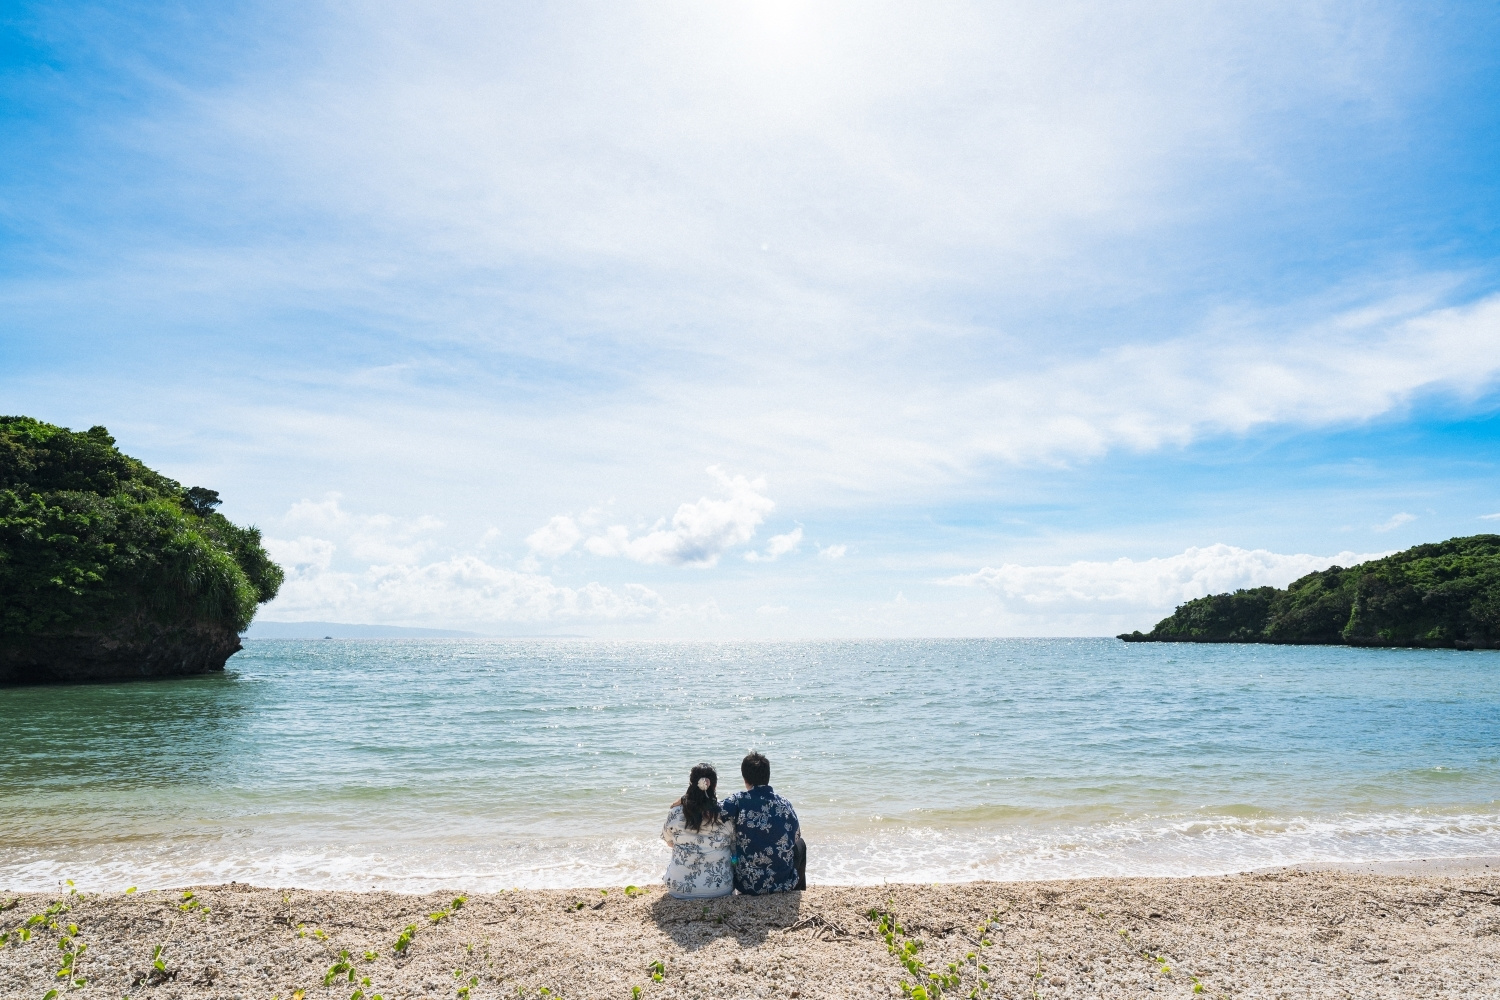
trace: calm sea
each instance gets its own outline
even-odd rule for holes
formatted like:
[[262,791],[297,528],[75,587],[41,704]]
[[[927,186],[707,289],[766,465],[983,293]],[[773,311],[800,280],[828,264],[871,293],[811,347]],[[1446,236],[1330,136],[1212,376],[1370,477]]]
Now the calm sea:
[[82,887],[158,886],[235,880],[281,886],[400,889],[610,885],[658,880],[668,852],[657,838],[667,803],[683,790],[690,765],[705,759],[720,768],[722,792],[738,788],[738,760],[752,746],[772,758],[774,787],[792,800],[803,820],[813,881],[846,883],[1227,872],[1287,862],[1500,854],[1500,653],[1298,647],[1129,645],[1110,639],[706,643],[545,640],[250,640],[221,676],[149,683],[0,690],[0,888],[41,890],[70,877]]

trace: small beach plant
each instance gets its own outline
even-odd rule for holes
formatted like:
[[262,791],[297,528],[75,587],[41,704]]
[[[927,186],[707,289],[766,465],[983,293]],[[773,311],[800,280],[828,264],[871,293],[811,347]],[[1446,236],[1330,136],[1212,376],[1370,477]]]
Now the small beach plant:
[[75,989],[82,989],[88,981],[78,969],[78,965],[88,947],[88,943],[76,941],[79,934],[79,926],[75,923],[69,923],[64,933],[60,936],[57,946],[63,953],[61,966],[56,973],[56,978],[65,979]]
[[187,890],[182,893],[182,902],[177,908],[181,911],[191,913],[197,912],[206,919],[211,909],[199,899],[193,891]]
[[912,1000],[937,1000],[947,991],[962,988],[966,974],[973,973],[974,979],[968,995],[973,1000],[977,1000],[991,990],[991,982],[982,976],[989,974],[989,966],[981,960],[981,950],[992,945],[988,935],[991,929],[998,924],[998,913],[994,913],[976,929],[978,951],[970,951],[960,960],[948,962],[942,971],[933,971],[919,955],[924,946],[922,940],[909,936],[891,908],[892,901],[888,901],[886,909],[872,908],[864,915],[877,925],[877,932],[887,946],[888,953],[897,959],[911,976],[913,981],[901,980],[900,985],[904,994]]
[[416,924],[408,924],[401,932],[393,946],[393,950],[399,955],[404,955],[411,944],[417,930]]
[[347,981],[353,984],[356,980],[357,974],[355,966],[350,953],[346,950],[341,950],[337,959],[326,972],[323,978],[323,984],[325,988],[331,985],[334,980],[347,975]]
[[467,896],[457,896],[448,907],[428,914],[429,920],[434,923],[438,923],[454,915],[463,906],[467,899]]
[[151,958],[152,964],[151,978],[161,981],[171,977],[171,973],[167,964],[164,944],[159,944],[154,947]]

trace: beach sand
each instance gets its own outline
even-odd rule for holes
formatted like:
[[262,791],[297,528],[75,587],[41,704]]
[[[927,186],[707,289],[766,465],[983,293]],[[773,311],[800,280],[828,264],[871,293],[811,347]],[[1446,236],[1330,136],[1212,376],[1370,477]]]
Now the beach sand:
[[[1467,864],[1409,864],[1395,872],[1312,866],[1218,877],[829,887],[771,897],[736,897],[706,903],[671,900],[658,884],[628,899],[624,890],[533,890],[471,895],[460,908],[435,923],[429,915],[450,905],[455,893],[417,895],[265,889],[233,884],[184,890],[92,895],[23,895],[0,915],[4,931],[61,900],[57,929],[36,927],[30,941],[0,947],[0,996],[38,1000],[61,985],[59,935],[76,923],[75,944],[88,943],[76,967],[89,983],[80,996],[280,998],[349,998],[366,976],[365,995],[395,998],[490,997],[631,998],[725,997],[898,998],[904,970],[866,912],[888,907],[907,935],[922,940],[917,957],[938,974],[955,961],[963,979],[943,995],[967,997],[982,977],[993,985],[984,996],[1014,998],[1190,996],[1250,997],[1500,997],[1500,869],[1481,859]],[[341,967],[331,988],[322,984],[347,951],[357,983]],[[403,955],[392,949],[405,925],[417,928]],[[152,953],[159,944],[165,972],[152,972]],[[661,981],[652,980],[652,962],[661,962]]]

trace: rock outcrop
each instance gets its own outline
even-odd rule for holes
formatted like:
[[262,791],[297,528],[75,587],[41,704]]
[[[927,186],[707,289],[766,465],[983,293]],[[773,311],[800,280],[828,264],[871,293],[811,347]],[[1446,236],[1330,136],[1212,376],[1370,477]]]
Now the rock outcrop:
[[258,530],[236,526],[216,511],[218,494],[202,487],[185,488],[119,452],[104,427],[77,432],[24,417],[0,417],[0,684],[90,681],[176,676],[222,670],[259,605],[275,596],[284,576],[263,550]]
[[1500,648],[1500,535],[1486,534],[1424,545],[1348,568],[1336,566],[1304,576],[1284,589],[1263,587],[1204,597],[1183,604],[1148,633],[1134,632],[1118,636],[1128,642],[1228,642],[1446,648],[1464,650]]

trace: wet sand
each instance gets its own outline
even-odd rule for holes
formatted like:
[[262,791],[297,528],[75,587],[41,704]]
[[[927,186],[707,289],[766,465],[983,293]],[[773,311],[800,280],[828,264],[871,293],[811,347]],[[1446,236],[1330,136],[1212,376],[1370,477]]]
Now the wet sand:
[[[456,998],[631,998],[744,997],[852,998],[899,997],[912,976],[891,953],[870,910],[887,910],[901,929],[893,944],[916,938],[924,973],[959,977],[943,995],[964,998],[985,981],[981,996],[1013,998],[1109,997],[1500,997],[1500,869],[1476,859],[1386,873],[1312,866],[1215,877],[811,888],[803,893],[699,903],[671,900],[658,885],[628,897],[623,890],[533,890],[475,895],[437,921],[457,893],[414,895],[264,889],[235,884],[182,890],[78,896],[0,894],[0,930],[8,930],[59,902],[69,908],[33,928],[31,940],[0,946],[0,996],[38,1000],[52,987],[69,994],[55,973],[64,959],[59,937],[88,946],[75,963],[87,985],[80,997],[290,999],[301,989],[306,997]],[[416,928],[403,952],[393,949],[406,926]],[[160,944],[162,969],[153,968],[153,950]]]

